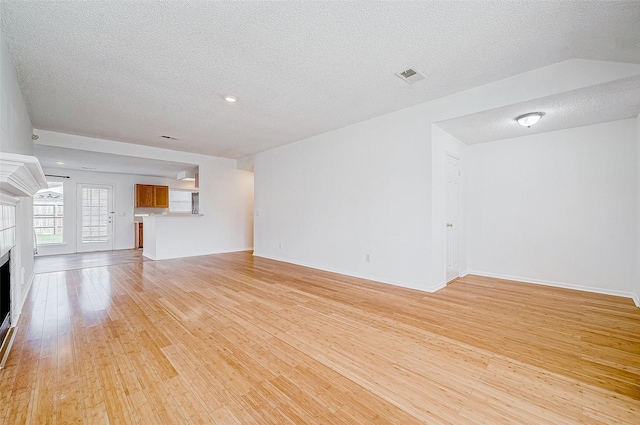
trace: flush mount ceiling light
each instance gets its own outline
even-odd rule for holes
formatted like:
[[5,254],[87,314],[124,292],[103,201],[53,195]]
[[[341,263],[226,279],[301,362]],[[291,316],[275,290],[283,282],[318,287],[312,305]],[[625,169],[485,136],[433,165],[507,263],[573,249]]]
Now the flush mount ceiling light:
[[539,112],[531,112],[533,113],[529,113],[521,115],[515,118],[516,121],[521,125],[526,127],[530,127],[538,122],[544,114],[545,113]]
[[238,100],[236,96],[230,95],[226,95],[222,97],[224,100],[230,103],[234,103]]
[[177,174],[177,180],[194,181],[195,181],[195,172],[193,171],[182,171]]
[[65,163],[60,161],[56,161],[56,164],[59,165],[64,165]]

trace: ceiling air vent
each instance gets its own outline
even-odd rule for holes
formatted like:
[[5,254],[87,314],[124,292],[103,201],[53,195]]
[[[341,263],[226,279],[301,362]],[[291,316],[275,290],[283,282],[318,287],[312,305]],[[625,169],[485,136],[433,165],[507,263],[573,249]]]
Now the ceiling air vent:
[[426,76],[413,68],[408,69],[403,71],[396,74],[401,79],[409,84],[414,84],[418,82],[426,79]]

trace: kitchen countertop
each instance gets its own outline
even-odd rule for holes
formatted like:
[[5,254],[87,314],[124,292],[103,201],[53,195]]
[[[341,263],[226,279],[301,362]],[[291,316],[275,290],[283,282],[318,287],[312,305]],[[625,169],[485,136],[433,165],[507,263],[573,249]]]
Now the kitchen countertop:
[[136,214],[134,220],[139,218],[150,217],[199,217],[203,216],[203,214],[199,214],[179,213],[170,213],[166,214]]

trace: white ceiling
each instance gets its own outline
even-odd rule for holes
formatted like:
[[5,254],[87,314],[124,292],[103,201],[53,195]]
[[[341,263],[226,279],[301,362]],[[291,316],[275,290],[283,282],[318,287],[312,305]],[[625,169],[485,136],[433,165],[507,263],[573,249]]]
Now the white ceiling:
[[[634,117],[640,114],[640,75],[536,99],[503,107],[454,118],[436,123],[441,128],[467,144],[472,144],[576,127]],[[546,113],[538,123],[530,128],[521,126],[515,121],[515,117],[534,111],[542,111]]]
[[[42,166],[47,168],[48,174],[55,173],[55,169],[61,169],[60,173],[64,174],[64,169],[127,174],[163,177],[175,179],[180,171],[197,171],[197,165],[184,163],[156,160],[120,155],[92,152],[93,151],[71,149],[38,144],[34,145],[34,154],[39,160]],[[62,162],[65,164],[56,164]]]
[[[640,63],[640,1],[595,2],[573,1],[410,2],[390,1],[346,2],[254,1],[232,2],[176,1],[170,2],[54,1],[2,1],[2,27],[35,128],[233,158],[238,158],[383,114],[571,58]],[[393,74],[413,66],[427,76],[427,80],[410,86]],[[236,104],[226,104],[220,97],[230,93],[240,98]],[[180,141],[161,140],[160,135],[176,136]]]

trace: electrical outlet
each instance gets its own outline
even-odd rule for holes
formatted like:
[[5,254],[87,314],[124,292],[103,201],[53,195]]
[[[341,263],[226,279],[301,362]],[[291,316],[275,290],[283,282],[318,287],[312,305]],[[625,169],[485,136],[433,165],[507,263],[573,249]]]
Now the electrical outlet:
[[366,261],[367,262],[371,262],[371,258],[370,254],[367,253],[365,257]]

